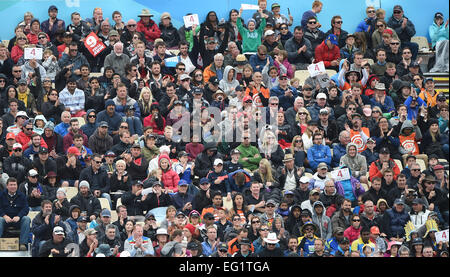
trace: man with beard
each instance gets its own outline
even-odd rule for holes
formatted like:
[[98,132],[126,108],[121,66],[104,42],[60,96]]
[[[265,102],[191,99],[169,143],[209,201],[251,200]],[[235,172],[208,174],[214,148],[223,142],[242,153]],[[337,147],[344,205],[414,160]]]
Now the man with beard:
[[88,145],[88,139],[87,137],[80,128],[80,124],[77,118],[72,118],[70,121],[70,126],[68,130],[68,132],[63,138],[63,145],[64,151],[68,151],[67,150],[73,143],[75,134],[79,134],[83,136],[83,145],[86,146]]
[[92,136],[89,137],[88,144],[93,153],[98,153],[102,155],[106,153],[113,145],[113,139],[108,133],[108,125],[106,124],[101,124],[103,125],[97,127],[97,129]]
[[351,142],[355,144],[357,148],[359,154],[367,148],[366,144],[367,140],[370,136],[370,132],[368,128],[364,127],[362,127],[362,118],[360,114],[358,113],[353,113],[351,117],[352,121],[352,126],[351,130],[350,127],[346,126],[346,130],[350,133],[350,138]]
[[344,230],[350,227],[351,223],[350,222],[350,218],[352,214],[351,205],[351,201],[348,199],[344,199],[344,200],[341,205],[340,210],[335,213],[331,219],[332,229],[332,230],[336,230],[337,227],[340,227],[344,229]]
[[32,248],[32,256],[35,257],[37,256],[42,245],[48,240],[52,238],[52,231],[54,227],[59,226],[64,228],[64,225],[61,219],[61,216],[55,214],[52,208],[52,202],[48,200],[44,200],[41,204],[41,210],[39,214],[33,219],[31,229],[32,234],[33,232],[34,238]]

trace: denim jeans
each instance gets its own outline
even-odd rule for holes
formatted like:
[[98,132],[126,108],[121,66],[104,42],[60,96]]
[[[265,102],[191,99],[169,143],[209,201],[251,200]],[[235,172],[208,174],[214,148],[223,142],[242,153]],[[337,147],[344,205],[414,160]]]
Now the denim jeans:
[[29,217],[25,216],[20,219],[20,221],[13,223],[6,223],[6,222],[4,218],[0,218],[0,237],[4,236],[3,235],[4,229],[13,226],[16,228],[20,229],[20,236],[19,243],[22,244],[27,244],[29,239],[30,229],[30,225],[31,221]]

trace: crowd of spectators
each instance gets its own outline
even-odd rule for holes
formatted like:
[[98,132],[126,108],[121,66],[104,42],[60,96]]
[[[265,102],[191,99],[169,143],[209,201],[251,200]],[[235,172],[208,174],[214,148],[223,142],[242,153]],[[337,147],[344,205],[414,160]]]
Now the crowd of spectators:
[[[7,45],[0,44],[0,237],[15,229],[20,231],[20,250],[30,250],[33,257],[64,256],[156,256],[267,257],[290,256],[312,257],[331,256],[360,257],[448,257],[448,242],[436,242],[436,232],[448,229],[449,217],[448,135],[449,105],[445,94],[435,90],[435,79],[424,76],[418,45],[410,40],[416,33],[414,24],[399,4],[390,11],[366,7],[366,16],[353,32],[341,28],[344,18],[334,15],[329,23],[319,21],[317,16],[327,5],[315,0],[310,11],[299,11],[291,7],[292,14],[281,14],[280,4],[258,0],[259,9],[247,21],[241,17],[243,10],[231,9],[228,20],[218,18],[213,10],[199,26],[174,28],[170,13],[165,12],[157,19],[146,9],[125,23],[119,10],[106,19],[101,8],[95,8],[92,17],[83,18],[78,12],[72,12],[70,21],[59,20],[57,6],[49,6],[47,19],[39,19],[27,12]],[[449,39],[448,20],[438,11],[430,28],[432,45]],[[336,74],[308,77],[302,85],[294,72],[321,62]],[[95,57],[86,46],[84,41],[93,31],[106,47]],[[43,48],[43,59],[25,59],[25,48]],[[78,193],[68,199],[67,192],[73,186]],[[337,181],[333,172],[349,173]],[[293,26],[294,17],[301,17],[301,25]],[[156,221],[162,208],[165,212],[163,220]],[[32,222],[27,214],[37,212]]]

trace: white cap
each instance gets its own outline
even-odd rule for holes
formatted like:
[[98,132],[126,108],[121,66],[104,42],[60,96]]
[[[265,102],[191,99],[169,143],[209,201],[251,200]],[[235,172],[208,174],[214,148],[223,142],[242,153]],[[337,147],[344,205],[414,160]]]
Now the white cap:
[[55,228],[54,226],[53,233],[56,234],[60,234],[65,235],[64,230],[62,227],[58,226],[56,226]]
[[23,116],[27,118],[29,118],[26,112],[24,111],[18,111],[16,114],[16,118],[19,116]]
[[159,149],[161,154],[163,152],[170,153],[170,147],[166,145],[162,145]]
[[299,181],[302,183],[309,183],[310,182],[310,178],[306,176],[302,176]]
[[272,35],[276,34],[275,33],[274,31],[269,29],[270,30],[268,30],[264,33],[264,37]]
[[316,99],[327,99],[327,98],[326,94],[321,92],[322,93],[318,93],[316,97]]
[[22,145],[19,143],[14,143],[13,146],[13,150],[19,148],[23,149]]
[[214,164],[214,166],[216,166],[220,164],[224,165],[223,164],[223,163],[222,159],[215,159]]
[[29,176],[37,176],[38,174],[38,173],[35,169],[31,169],[30,171],[29,169]]

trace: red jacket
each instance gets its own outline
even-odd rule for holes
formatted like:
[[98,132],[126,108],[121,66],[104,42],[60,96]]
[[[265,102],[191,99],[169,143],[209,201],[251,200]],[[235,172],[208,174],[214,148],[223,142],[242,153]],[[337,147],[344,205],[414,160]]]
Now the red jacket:
[[165,121],[164,117],[161,116],[163,121],[163,125],[162,129],[158,129],[156,122],[152,120],[152,114],[148,115],[150,116],[145,117],[143,121],[143,125],[144,127],[151,126],[153,130],[153,133],[155,133],[159,135],[163,135],[164,133],[164,129],[166,125],[166,121]]
[[[35,34],[31,32],[28,35],[27,33],[27,37],[29,44],[38,44],[39,41],[38,36],[39,33],[43,31],[39,30],[38,34]],[[48,35],[49,34],[46,34],[47,40],[50,41],[51,41]]]
[[145,36],[146,40],[150,42],[154,42],[155,40],[161,36],[161,32],[158,26],[151,18],[148,26],[145,26],[142,20],[141,18],[141,20],[137,22],[137,29],[136,29],[138,32],[142,32]]
[[[22,146],[24,152],[29,146],[28,143],[31,139],[31,135],[29,136],[28,136],[22,131],[20,132],[19,132],[15,139],[18,144],[19,142]],[[41,143],[40,145],[47,148],[47,145],[43,138],[41,136]]]
[[334,60],[338,60],[340,57],[340,51],[339,47],[335,45],[332,49],[329,49],[324,40],[321,44],[316,47],[315,52],[315,63],[322,61],[324,62],[325,67],[330,67],[331,63],[330,62]]
[[362,227],[360,225],[360,228],[356,229],[352,226],[349,226],[344,232],[344,237],[347,237],[349,239],[350,243],[350,244],[355,240],[359,238]]
[[[382,165],[380,162],[380,160],[378,160],[374,162],[373,161],[369,168],[369,177],[371,181],[372,181],[374,177],[378,177],[383,178],[383,174],[381,172]],[[396,162],[392,159],[390,159],[389,162],[389,168],[391,168],[394,172],[394,180],[396,180],[398,175],[401,173],[399,168]]]
[[172,169],[172,164],[170,159],[168,155],[164,154],[159,156],[158,163],[158,164],[161,169],[161,159],[167,159],[167,160],[169,164],[169,169],[166,171],[162,170],[162,174],[161,181],[166,189],[172,190],[175,194],[178,190],[178,183],[180,180],[180,178],[177,173],[173,170]]

